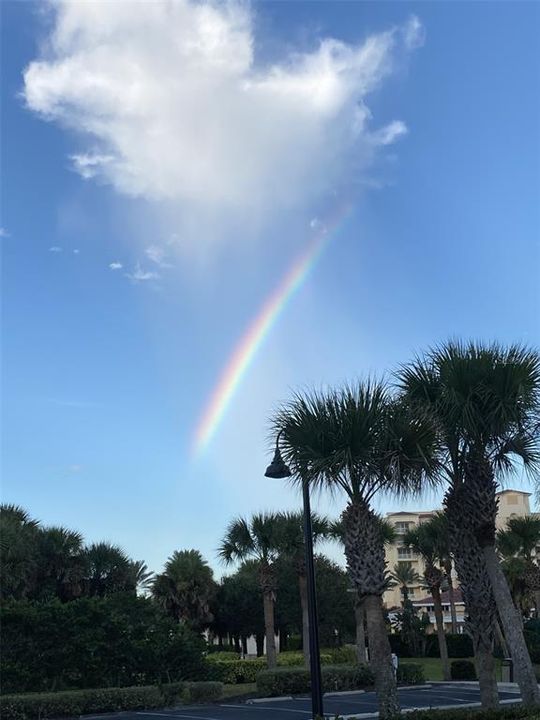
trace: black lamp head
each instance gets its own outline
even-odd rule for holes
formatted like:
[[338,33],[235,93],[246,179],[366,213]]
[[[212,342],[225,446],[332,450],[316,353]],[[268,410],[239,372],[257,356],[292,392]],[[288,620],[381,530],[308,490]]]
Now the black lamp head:
[[268,465],[264,476],[275,479],[281,479],[292,476],[292,472],[283,460],[279,447],[279,438],[282,432],[280,432],[276,440],[276,447],[273,459],[269,466]]

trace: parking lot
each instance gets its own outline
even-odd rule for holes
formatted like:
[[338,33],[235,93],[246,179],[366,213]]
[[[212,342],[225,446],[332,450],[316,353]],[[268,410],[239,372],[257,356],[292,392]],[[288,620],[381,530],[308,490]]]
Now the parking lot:
[[[144,711],[118,714],[114,716],[123,720],[155,720],[163,718],[186,720],[291,720],[294,715],[307,720],[311,717],[311,705],[309,697],[299,697],[290,699],[238,702],[224,702],[219,704],[182,706],[175,709],[156,711]],[[400,689],[399,693],[402,709],[420,709],[458,707],[463,707],[479,704],[479,692],[476,685],[431,683],[422,686]],[[325,695],[324,701],[325,716],[333,718],[337,715],[352,718],[362,718],[377,717],[377,701],[374,691]],[[518,691],[504,690],[499,692],[501,703],[519,702]]]

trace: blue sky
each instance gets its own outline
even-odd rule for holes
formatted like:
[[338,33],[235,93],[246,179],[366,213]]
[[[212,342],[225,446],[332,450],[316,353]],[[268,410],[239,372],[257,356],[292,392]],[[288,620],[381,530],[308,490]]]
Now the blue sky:
[[[268,458],[267,421],[273,407],[299,386],[335,383],[370,372],[385,373],[418,350],[451,336],[539,344],[540,191],[540,67],[535,55],[540,19],[538,3],[368,3],[282,2],[213,8],[177,2],[174,11],[158,1],[147,18],[123,3],[60,3],[56,11],[28,2],[2,3],[2,202],[3,309],[2,500],[23,505],[45,522],[74,526],[90,540],[110,539],[157,570],[173,549],[198,547],[216,567],[215,550],[228,520],[237,513],[299,505],[297,494],[262,477]],[[355,212],[331,237],[324,254],[265,339],[207,449],[196,458],[191,451],[193,432],[222,370],[243,332],[312,235],[311,220],[323,223],[342,201],[353,202]],[[318,507],[337,514],[342,503],[323,498]],[[396,509],[396,502],[383,498],[380,509]]]

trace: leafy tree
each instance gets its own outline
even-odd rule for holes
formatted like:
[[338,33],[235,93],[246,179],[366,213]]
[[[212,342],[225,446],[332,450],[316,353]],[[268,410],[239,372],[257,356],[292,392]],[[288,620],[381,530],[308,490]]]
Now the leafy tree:
[[191,550],[175,551],[165,564],[164,572],[156,576],[152,586],[152,592],[158,603],[178,621],[188,624],[191,628],[200,631],[212,621],[210,606],[215,590],[215,584],[212,570],[199,551],[192,549]]
[[342,516],[346,559],[351,581],[364,601],[370,633],[370,651],[373,664],[381,718],[393,718],[399,716],[399,705],[382,605],[382,595],[387,586],[383,535],[377,517],[370,504],[376,494],[390,487],[410,488],[419,486],[420,479],[429,468],[434,437],[431,426],[418,420],[412,422],[407,407],[403,404],[392,400],[383,384],[368,381],[362,384],[324,393],[297,394],[273,419],[274,431],[281,431],[285,456],[297,482],[308,481],[312,486],[343,492],[348,500]]
[[269,668],[275,668],[276,661],[274,607],[276,596],[276,581],[274,569],[274,563],[279,553],[281,539],[280,534],[281,525],[276,514],[254,514],[249,521],[241,517],[232,521],[229,525],[219,550],[219,558],[227,564],[237,561],[255,560],[258,565],[259,581],[263,597],[267,662]]
[[[302,512],[278,513],[278,520],[281,524],[280,535],[280,554],[290,559],[294,565],[297,577],[302,615],[302,631],[303,651],[306,665],[309,666],[309,622],[307,581],[305,560],[304,525],[304,517]],[[313,542],[314,547],[321,541],[331,537],[331,532],[329,520],[313,512],[311,517]]]
[[525,642],[520,618],[515,608],[495,547],[495,534],[497,477],[511,470],[517,457],[526,468],[537,468],[539,455],[538,419],[540,398],[540,354],[518,346],[505,347],[495,344],[448,342],[432,350],[400,370],[399,382],[408,400],[414,404],[420,418],[429,413],[436,425],[442,445],[441,474],[449,484],[444,503],[451,529],[452,547],[469,614],[476,629],[482,700],[485,707],[497,704],[493,664],[489,657],[494,614],[491,597],[493,593],[515,666],[523,701],[527,705],[540,704],[540,693]]

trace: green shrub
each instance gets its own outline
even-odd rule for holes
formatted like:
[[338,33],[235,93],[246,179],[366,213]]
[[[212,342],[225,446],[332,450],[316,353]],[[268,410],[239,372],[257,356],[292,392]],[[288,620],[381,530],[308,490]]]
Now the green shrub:
[[[472,657],[474,654],[473,646],[471,637],[467,634],[452,634],[448,633],[446,637],[449,658],[457,658]],[[440,657],[440,653],[437,635],[435,634],[426,637],[426,657]]]
[[[304,665],[304,656],[302,652],[290,651],[279,653],[277,660],[278,666],[289,667],[300,667]],[[320,652],[320,658],[321,664],[336,664],[332,662],[332,654],[328,651],[324,650]]]
[[436,710],[414,711],[406,714],[407,720],[523,720],[537,720],[540,716],[537,708],[523,707],[519,705],[514,705],[503,709],[493,710],[468,709],[444,710]]
[[476,670],[473,662],[468,660],[456,660],[451,663],[451,680],[477,680]]
[[206,671],[205,675],[208,680],[221,682],[227,684],[234,684],[255,682],[258,674],[268,666],[265,658],[256,658],[258,659],[230,660],[225,660],[221,661],[216,659],[206,663]]
[[398,684],[411,685],[421,684],[425,682],[424,670],[422,665],[415,663],[400,663],[397,670],[397,680]]
[[230,660],[235,661],[241,659],[238,653],[231,651],[223,651],[218,653],[213,653],[207,656],[207,660],[211,662],[221,662]]
[[524,626],[524,635],[531,659],[532,663],[540,663],[540,619],[531,619],[526,622]]
[[287,639],[287,646],[288,650],[293,651],[302,651],[303,647],[303,643],[302,638],[300,635],[292,636]]
[[410,649],[408,645],[404,643],[401,637],[397,634],[392,633],[388,635],[388,637],[392,652],[396,654],[399,658],[405,657],[409,658],[412,654]]
[[4,720],[32,720],[36,719],[72,717],[90,713],[113,712],[121,710],[139,710],[162,707],[164,703],[164,697],[157,686],[142,686],[140,687],[96,689],[89,690],[69,691],[50,693],[37,693],[14,695],[7,695],[0,697],[0,714]]
[[325,649],[321,652],[321,659],[325,655],[329,656],[329,660],[328,664],[336,665],[343,664],[355,664],[357,661],[357,654],[356,647],[352,645],[344,645],[344,646]]
[[170,707],[181,702],[186,683],[184,682],[179,682],[175,683],[169,683],[161,685],[159,689],[160,689],[163,699],[163,705],[166,707]]
[[[294,695],[308,692],[310,688],[310,671],[304,668],[286,668],[282,667],[275,670],[267,670],[260,672],[257,678],[257,688],[260,695],[267,696]],[[371,670],[367,665],[345,666],[323,666],[322,671],[323,689],[328,692],[332,691],[351,690],[373,686],[373,675]]]
[[225,643],[222,645],[208,644],[206,652],[209,654],[233,653],[235,657],[239,657],[239,653],[235,650],[234,646],[227,643]]
[[203,703],[216,701],[221,699],[223,695],[223,684],[220,682],[206,681],[208,682],[195,682],[185,683],[182,698],[184,702],[193,703]]

